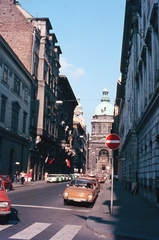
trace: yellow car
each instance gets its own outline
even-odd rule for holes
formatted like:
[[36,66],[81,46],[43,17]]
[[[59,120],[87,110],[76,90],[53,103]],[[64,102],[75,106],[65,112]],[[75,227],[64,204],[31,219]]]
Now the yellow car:
[[83,179],[79,179],[77,178],[72,180],[63,193],[64,205],[65,205],[72,202],[81,203],[85,203],[92,207],[98,195],[96,191],[95,191],[93,187],[93,183],[88,180]]
[[100,184],[97,177],[93,176],[85,175],[81,177],[78,178],[80,179],[84,179],[93,183],[93,187],[97,192],[98,194],[100,191]]

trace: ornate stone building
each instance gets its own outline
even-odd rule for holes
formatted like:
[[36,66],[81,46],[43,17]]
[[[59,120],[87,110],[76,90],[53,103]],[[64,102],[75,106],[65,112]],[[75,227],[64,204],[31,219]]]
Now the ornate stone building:
[[77,100],[78,104],[75,109],[74,111],[73,126],[73,148],[75,151],[75,155],[72,160],[73,172],[85,172],[86,164],[86,144],[87,140],[86,129],[85,121],[84,119],[82,106],[80,102],[80,98],[78,96]]
[[99,172],[104,172],[110,174],[111,170],[112,152],[112,150],[108,149],[105,144],[105,140],[107,136],[111,133],[113,120],[113,116],[114,108],[112,104],[111,106],[110,100],[108,96],[108,91],[105,87],[102,92],[102,94],[101,103],[97,105],[96,109],[95,107],[94,115],[91,122],[92,132],[91,131],[89,150],[89,162],[88,171]]

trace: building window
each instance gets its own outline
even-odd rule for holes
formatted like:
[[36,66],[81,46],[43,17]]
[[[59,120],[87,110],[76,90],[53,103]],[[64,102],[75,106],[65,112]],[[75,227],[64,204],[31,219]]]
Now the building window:
[[16,92],[19,96],[20,94],[20,80],[15,74],[14,76],[14,88],[15,94]]
[[12,116],[11,127],[12,131],[17,133],[18,131],[18,122],[19,114],[20,106],[18,102],[14,102],[12,105]]
[[1,118],[0,116],[1,122],[3,122],[4,124],[5,120],[6,108],[6,106],[7,96],[6,98],[3,94],[1,100]]
[[28,102],[28,100],[29,90],[27,86],[25,86],[24,93],[24,101],[27,102]]
[[98,126],[98,133],[101,133],[101,126]]
[[38,76],[38,67],[39,59],[37,54],[36,53],[35,51],[34,53],[34,71],[33,75],[37,78]]
[[8,81],[8,67],[5,63],[4,65],[4,69],[3,76],[3,80],[6,84]]
[[24,110],[23,115],[23,133],[26,133],[26,122],[27,118],[27,114]]

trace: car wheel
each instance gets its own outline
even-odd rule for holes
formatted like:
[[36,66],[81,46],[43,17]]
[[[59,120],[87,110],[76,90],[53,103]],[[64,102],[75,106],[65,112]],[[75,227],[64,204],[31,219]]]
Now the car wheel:
[[68,200],[64,199],[64,205],[67,205],[67,201]]
[[10,190],[13,190],[13,186],[11,184]]

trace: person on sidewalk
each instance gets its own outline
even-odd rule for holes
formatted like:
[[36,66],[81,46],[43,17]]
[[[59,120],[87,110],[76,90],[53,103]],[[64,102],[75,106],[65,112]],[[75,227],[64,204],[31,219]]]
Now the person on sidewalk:
[[17,183],[18,183],[19,177],[18,171],[16,171],[14,175],[14,182]]
[[32,179],[32,175],[29,171],[29,173],[27,173],[27,178],[28,176],[27,180],[28,178],[28,183],[30,183]]
[[25,178],[25,172],[23,170],[20,174],[20,177],[22,185],[24,184]]

